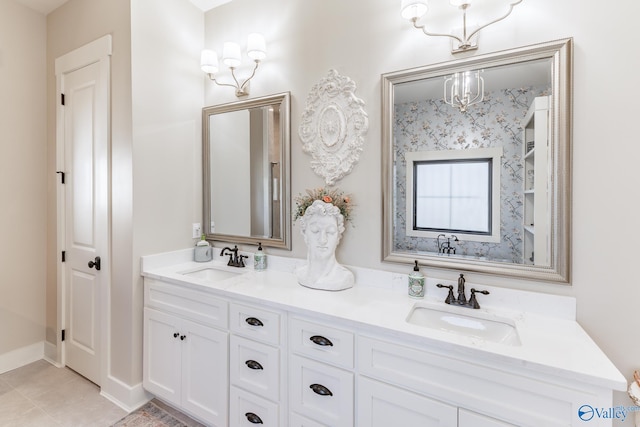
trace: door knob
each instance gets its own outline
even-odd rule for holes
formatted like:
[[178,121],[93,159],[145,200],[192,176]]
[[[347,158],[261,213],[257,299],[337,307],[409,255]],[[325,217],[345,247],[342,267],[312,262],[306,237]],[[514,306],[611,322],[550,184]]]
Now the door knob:
[[94,261],[89,261],[88,263],[88,267],[90,268],[94,268],[99,271],[101,268],[101,260],[99,256],[97,256]]

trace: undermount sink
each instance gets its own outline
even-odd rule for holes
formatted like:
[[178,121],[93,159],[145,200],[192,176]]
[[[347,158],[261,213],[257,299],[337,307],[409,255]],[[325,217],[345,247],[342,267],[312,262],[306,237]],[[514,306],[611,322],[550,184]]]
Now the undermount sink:
[[233,271],[210,267],[207,267],[199,269],[180,273],[181,274],[187,276],[204,280],[212,282],[216,282],[235,277],[245,271]]
[[406,320],[408,323],[433,329],[512,346],[520,346],[521,342],[514,322],[506,317],[496,316],[470,309],[458,307],[438,308],[422,303],[416,303],[412,308]]

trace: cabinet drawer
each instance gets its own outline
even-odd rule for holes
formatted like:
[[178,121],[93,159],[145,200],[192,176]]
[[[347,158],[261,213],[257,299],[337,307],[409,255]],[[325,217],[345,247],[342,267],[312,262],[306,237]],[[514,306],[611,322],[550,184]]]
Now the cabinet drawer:
[[185,288],[181,286],[176,286],[152,279],[144,278],[145,285],[144,300],[145,306],[176,314],[181,317],[200,322],[210,326],[214,326],[222,329],[226,329],[228,324],[228,306],[227,302],[204,292]]
[[292,350],[296,353],[310,357],[339,366],[352,369],[354,365],[354,333],[319,324],[306,321],[296,318],[291,318],[290,325],[290,341]]
[[353,411],[354,383],[353,374],[344,370],[298,356],[294,355],[290,359],[290,409],[321,424],[336,426],[353,426]]
[[277,345],[280,343],[281,313],[266,310],[246,305],[231,303],[230,308],[230,328],[232,332],[252,339],[262,341],[270,344]]
[[278,427],[281,425],[280,421],[279,406],[274,403],[235,387],[231,387],[230,398],[230,426],[246,427],[258,425],[266,427]]
[[244,388],[246,390],[271,400],[278,401],[280,397],[280,354],[279,349],[244,338],[232,335],[230,342],[230,378],[231,384]]

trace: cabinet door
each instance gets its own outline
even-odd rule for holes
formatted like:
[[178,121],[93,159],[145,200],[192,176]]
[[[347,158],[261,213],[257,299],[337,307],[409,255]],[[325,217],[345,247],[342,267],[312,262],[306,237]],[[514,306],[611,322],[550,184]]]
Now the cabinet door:
[[177,405],[180,405],[181,347],[179,319],[171,315],[145,308],[144,313],[144,335],[143,356],[144,360],[143,381],[144,388],[155,395]]
[[463,409],[459,409],[459,420],[458,427],[516,427],[515,425],[501,421],[470,411]]
[[[457,425],[457,408],[396,387],[363,377],[358,379],[358,426],[365,427],[413,426],[428,427],[451,427]],[[477,424],[472,427],[479,427]]]
[[183,320],[181,328],[182,348],[182,407],[204,421],[210,422],[215,426],[227,426],[228,381],[227,377],[228,363],[228,354],[227,349],[228,333],[192,322]]

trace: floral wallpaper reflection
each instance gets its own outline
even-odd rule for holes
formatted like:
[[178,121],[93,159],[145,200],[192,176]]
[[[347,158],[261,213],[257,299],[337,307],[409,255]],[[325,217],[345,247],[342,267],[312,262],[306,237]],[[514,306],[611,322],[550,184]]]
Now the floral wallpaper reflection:
[[409,152],[439,150],[460,150],[472,148],[504,147],[501,168],[501,243],[463,241],[455,242],[456,254],[512,263],[522,263],[523,241],[522,219],[523,215],[523,172],[521,124],[534,97],[550,94],[550,88],[526,87],[485,93],[484,102],[471,106],[465,114],[444,103],[442,99],[419,101],[396,105],[393,133],[395,137],[394,168],[395,178],[394,251],[438,253],[437,239],[406,236],[406,163],[404,153]]

